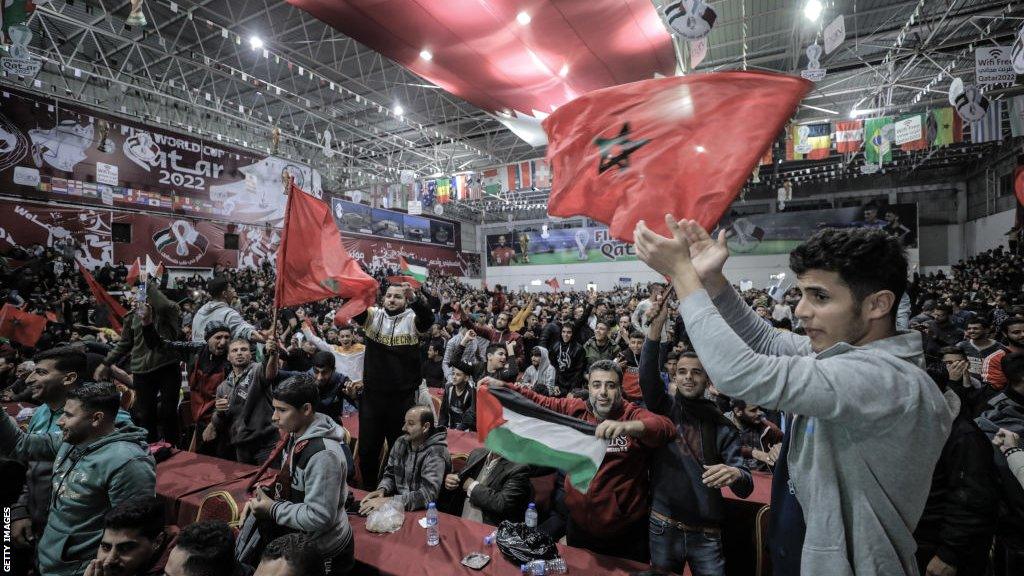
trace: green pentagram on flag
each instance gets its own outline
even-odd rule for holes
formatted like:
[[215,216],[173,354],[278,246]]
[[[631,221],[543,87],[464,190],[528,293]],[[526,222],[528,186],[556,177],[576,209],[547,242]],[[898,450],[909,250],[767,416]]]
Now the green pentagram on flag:
[[609,169],[616,166],[622,169],[629,168],[629,156],[651,141],[649,139],[639,140],[629,140],[630,126],[627,121],[615,138],[597,138],[593,143],[599,147],[601,154],[601,159],[599,165],[599,174],[602,174]]
[[340,284],[336,279],[332,278],[327,278],[320,281],[321,285],[335,293],[339,293],[340,289]]

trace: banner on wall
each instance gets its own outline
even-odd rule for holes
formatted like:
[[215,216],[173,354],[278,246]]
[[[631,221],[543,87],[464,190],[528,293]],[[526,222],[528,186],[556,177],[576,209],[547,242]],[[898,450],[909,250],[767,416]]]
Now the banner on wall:
[[0,94],[0,185],[14,193],[43,200],[53,200],[227,219],[242,223],[280,222],[285,207],[282,174],[289,173],[301,188],[323,197],[320,173],[295,161],[273,156],[265,157],[223,146],[219,142],[184,136],[31,95],[5,89]]
[[138,258],[145,262],[148,255],[155,263],[162,263],[169,268],[184,267],[211,268],[218,264],[232,267],[239,263],[238,251],[224,249],[224,235],[230,232],[228,225],[206,221],[196,221],[138,214],[115,213],[112,221],[117,224],[129,224],[131,228],[131,243],[114,243],[114,254],[117,261],[131,262]]
[[331,198],[332,212],[339,229],[345,237],[353,234],[408,241],[450,247],[459,248],[461,228],[458,224],[421,214],[413,215],[376,208],[338,198]]
[[[789,212],[724,218],[718,227],[726,227],[731,252],[747,254],[787,254],[819,229],[829,227],[875,227],[883,229],[900,238],[909,249],[917,246],[917,204],[893,204],[875,208],[861,207]],[[545,230],[515,230],[486,236],[487,266],[559,265],[637,260],[633,246],[611,238],[605,226]]]
[[0,252],[6,253],[13,247],[29,248],[36,244],[62,251],[67,256],[77,258],[91,269],[113,261],[114,255],[111,239],[111,214],[109,210],[94,210],[86,208],[68,208],[10,201],[0,201]]

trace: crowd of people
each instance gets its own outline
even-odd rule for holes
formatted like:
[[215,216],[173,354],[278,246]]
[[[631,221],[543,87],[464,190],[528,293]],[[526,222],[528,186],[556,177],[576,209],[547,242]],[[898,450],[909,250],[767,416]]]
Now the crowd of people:
[[[19,572],[49,575],[347,574],[354,564],[354,538],[347,514],[369,514],[389,506],[415,512],[435,503],[443,511],[484,523],[521,522],[534,496],[530,478],[556,473],[559,480],[537,528],[568,545],[646,563],[665,573],[724,574],[727,556],[722,546],[726,486],[740,499],[752,493],[754,473],[774,474],[769,549],[775,574],[843,574],[1013,575],[1024,573],[1024,307],[1024,261],[1000,248],[954,265],[950,274],[910,275],[900,242],[871,229],[824,230],[794,252],[790,264],[799,281],[791,288],[740,291],[724,280],[725,244],[680,221],[669,238],[638,231],[638,255],[672,281],[605,291],[527,293],[500,286],[477,288],[434,274],[421,286],[389,281],[397,270],[373,270],[381,286],[378,302],[347,324],[334,323],[335,300],[274,311],[274,270],[217,268],[211,274],[131,278],[124,263],[94,269],[95,279],[130,310],[119,322],[108,307],[96,301],[67,252],[38,246],[8,252],[0,272],[0,294],[6,303],[51,319],[34,347],[10,340],[0,346],[0,386],[5,400],[36,408],[0,423],[0,454],[5,478],[24,478],[2,495],[12,506],[12,536]],[[608,452],[586,492],[557,469],[517,463],[483,447],[470,454],[463,470],[454,471],[447,433],[477,430],[476,390],[508,387],[542,407],[594,425]],[[155,492],[156,460],[169,447],[277,470],[278,491],[255,489],[238,535],[220,521],[170,527]],[[358,417],[358,447],[354,454],[343,417]],[[369,492],[355,503],[351,486]]]

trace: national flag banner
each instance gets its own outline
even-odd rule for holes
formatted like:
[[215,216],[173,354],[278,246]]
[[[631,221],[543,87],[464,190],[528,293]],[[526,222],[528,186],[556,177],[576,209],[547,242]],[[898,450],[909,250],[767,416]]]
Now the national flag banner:
[[429,276],[429,272],[425,262],[418,261],[414,260],[410,262],[405,257],[400,255],[399,259],[400,275],[388,277],[388,281],[392,284],[400,284],[407,281],[413,288],[418,288],[426,281]]
[[106,305],[109,311],[108,318],[112,329],[120,332],[122,328],[122,323],[128,312],[121,303],[107,292],[95,279],[81,261],[77,261],[78,268],[86,282],[95,300]]
[[504,191],[502,187],[502,183],[499,174],[499,167],[484,169],[481,173],[481,182],[483,192],[490,195],[497,195]]
[[836,148],[837,152],[844,154],[854,153],[858,152],[863,144],[864,138],[864,129],[862,120],[848,120],[846,121],[837,121],[835,127],[835,134]]
[[53,193],[57,194],[66,195],[67,193],[67,180],[62,178],[52,178],[51,181],[51,188]]
[[275,306],[279,308],[294,306],[333,297],[346,298],[345,302],[335,313],[335,325],[347,325],[352,318],[366,310],[376,299],[378,283],[365,272],[343,247],[340,233],[328,205],[304,192],[293,183],[289,191],[282,234],[277,256],[277,284],[275,290]]
[[551,188],[551,173],[550,166],[546,159],[538,159],[533,161],[534,167],[534,186],[541,189]]
[[928,148],[928,142],[924,127],[928,124],[925,120],[926,114],[911,114],[902,116],[894,123],[894,143],[899,146],[902,150],[907,151],[922,150]]
[[507,185],[505,189],[507,191],[514,191],[520,189],[519,166],[515,164],[509,164],[504,167],[506,174],[506,179]]
[[142,269],[141,259],[138,256],[129,268],[126,276],[125,283],[129,286],[133,286],[141,275]]
[[1010,100],[1009,113],[1011,136],[1015,137],[1024,136],[1024,95],[1019,95],[1014,97]]
[[34,347],[44,331],[47,321],[45,316],[29,313],[22,310],[8,303],[0,310],[0,335],[28,347]]
[[553,290],[557,291],[560,289],[560,285],[557,279],[553,277],[544,282],[546,283],[545,284],[552,288]]
[[768,145],[770,146],[766,149],[759,162],[759,166],[772,165],[774,161],[773,156],[773,145]]
[[985,115],[981,120],[971,123],[971,142],[976,143],[993,142],[1002,140],[1002,108],[1003,102],[1000,100],[993,100],[989,102],[989,107]]
[[519,163],[519,180],[521,188],[529,188],[533,186],[533,161],[527,161]]
[[952,107],[945,107],[932,110],[927,121],[926,132],[928,136],[930,147],[942,147],[961,142],[963,138],[963,129],[962,120]]
[[469,175],[465,174],[460,174],[455,177],[456,198],[461,201],[467,199],[469,194],[469,187],[468,185]]
[[821,124],[797,125],[792,126],[790,135],[793,142],[792,160],[815,159],[823,159],[829,157],[831,145],[831,127],[829,123],[819,123]]
[[586,422],[543,408],[516,392],[506,388],[491,389],[487,384],[477,388],[476,406],[478,439],[490,450],[513,462],[548,467],[565,471],[572,485],[584,494],[601,466],[608,448],[608,441],[595,437],[596,427]]
[[548,156],[554,178],[549,203],[549,215],[563,217],[584,215],[608,225],[611,237],[632,243],[635,224],[642,219],[657,233],[668,235],[664,214],[696,220],[709,231],[736,197],[764,152],[814,84],[797,77],[768,72],[728,72],[650,79],[592,91],[560,107],[542,122],[549,139]]
[[443,204],[448,202],[450,198],[450,180],[446,178],[435,180],[435,191],[436,201]]
[[892,161],[892,144],[891,135],[893,128],[893,117],[881,117],[865,120],[865,136],[864,155],[867,162],[873,164],[878,164]]

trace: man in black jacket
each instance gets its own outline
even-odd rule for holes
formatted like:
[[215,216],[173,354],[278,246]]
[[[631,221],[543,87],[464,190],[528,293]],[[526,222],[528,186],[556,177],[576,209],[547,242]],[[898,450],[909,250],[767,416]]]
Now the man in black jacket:
[[444,485],[446,490],[453,491],[459,496],[454,499],[452,513],[467,519],[478,521],[495,526],[506,520],[513,522],[523,521],[525,511],[532,497],[532,489],[529,466],[516,464],[484,448],[477,448],[470,453],[465,469],[460,473],[446,475]]
[[457,347],[450,363],[453,368],[458,368],[478,382],[483,377],[497,378],[503,381],[515,381],[519,371],[515,368],[514,362],[510,364],[508,360],[508,352],[505,346],[498,344],[491,344],[486,348],[485,361],[470,364],[463,361],[463,356],[466,346],[476,338],[475,330],[468,330]]
[[556,374],[555,378],[556,396],[564,396],[574,389],[584,387],[583,374],[587,367],[583,346],[574,339],[574,328],[572,324],[566,322],[561,329],[561,339],[554,344],[550,355],[552,363],[555,367]]
[[921,575],[955,574],[959,576],[980,576],[987,573],[990,547],[994,531],[999,497],[993,460],[993,449],[987,438],[974,422],[966,409],[961,409],[961,400],[947,385],[949,379],[945,365],[936,365],[929,368],[929,373],[943,392],[951,412],[955,414],[950,434],[944,446],[934,472],[928,499],[922,516],[913,535],[918,545],[916,556]]

